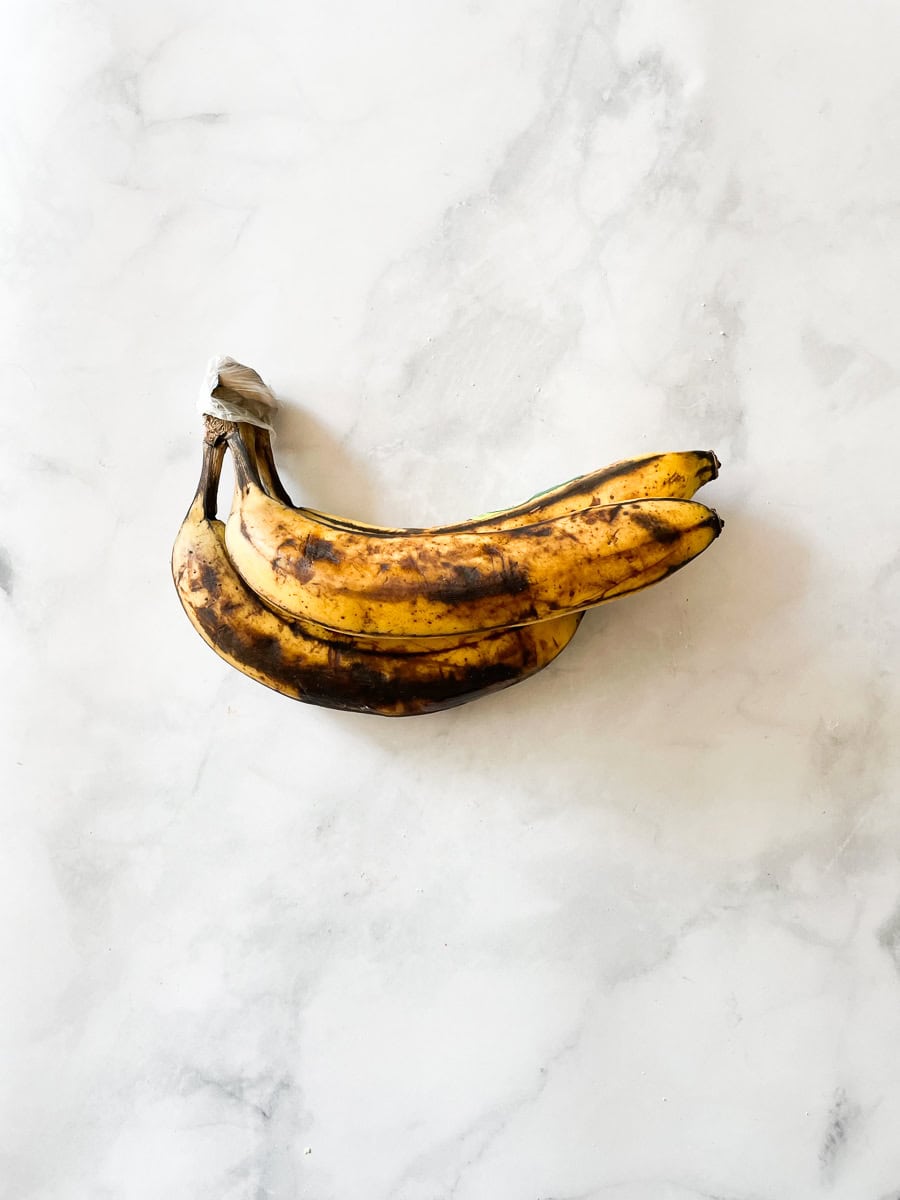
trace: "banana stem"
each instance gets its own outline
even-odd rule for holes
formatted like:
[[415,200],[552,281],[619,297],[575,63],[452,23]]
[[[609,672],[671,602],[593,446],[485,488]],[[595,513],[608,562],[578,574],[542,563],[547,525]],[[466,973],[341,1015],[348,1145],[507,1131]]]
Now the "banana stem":
[[225,441],[223,439],[216,441],[204,440],[201,474],[194,502],[202,507],[203,519],[208,520],[215,520],[217,515],[219,485],[226,447]]
[[249,452],[246,442],[239,428],[235,427],[226,439],[232,452],[235,470],[235,480],[238,487],[243,488],[251,484],[263,490],[261,479],[254,459]]
[[289,507],[293,507],[293,503],[279,476],[274,458],[269,431],[261,428],[248,426],[252,439],[251,449],[265,490],[268,495]]

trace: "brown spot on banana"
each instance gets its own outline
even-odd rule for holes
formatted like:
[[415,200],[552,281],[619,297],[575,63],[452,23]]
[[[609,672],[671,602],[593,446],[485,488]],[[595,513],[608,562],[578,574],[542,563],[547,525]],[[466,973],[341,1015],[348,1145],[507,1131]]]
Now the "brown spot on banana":
[[682,535],[682,531],[676,526],[670,524],[656,515],[651,513],[636,512],[633,516],[634,521],[648,532],[655,541],[663,545],[677,542]]
[[310,534],[301,540],[291,537],[285,537],[279,544],[272,562],[274,570],[282,574],[291,575],[302,583],[313,577],[317,563],[328,562],[338,566],[344,555],[327,539]]
[[486,574],[475,567],[462,564],[448,564],[444,572],[433,578],[426,577],[418,590],[422,597],[429,601],[436,601],[451,607],[459,603],[491,597],[514,595],[527,590],[529,583],[527,574],[514,565],[502,562],[498,571]]

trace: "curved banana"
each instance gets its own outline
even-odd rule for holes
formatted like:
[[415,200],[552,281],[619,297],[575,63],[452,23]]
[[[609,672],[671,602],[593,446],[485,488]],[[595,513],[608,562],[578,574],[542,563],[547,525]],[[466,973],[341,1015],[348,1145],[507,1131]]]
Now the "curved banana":
[[[589,507],[646,498],[671,498],[690,499],[705,484],[718,477],[720,464],[713,451],[680,451],[662,453],[621,461],[594,472],[577,477],[552,489],[537,494],[521,504],[449,525],[405,529],[367,524],[304,507],[299,510],[331,527],[365,533],[428,534],[459,532],[469,529],[515,528],[579,511]],[[249,452],[255,457],[264,488],[270,496],[291,507],[292,502],[278,475],[268,431],[249,425],[240,425]]]
[[226,528],[227,552],[245,582],[262,600],[289,614],[339,631],[383,637],[447,636],[521,625],[584,609],[657,582],[695,557],[717,537],[723,525],[714,510],[691,500],[645,499],[592,507],[530,524],[509,528],[393,532],[336,527],[266,495],[254,462],[238,429],[227,437],[235,461],[236,497]]
[[224,545],[224,525],[214,517],[224,444],[206,441],[199,487],[176,539],[172,557],[172,572],[182,606],[197,631],[219,656],[246,675],[289,697],[325,707],[390,716],[414,715],[452,707],[519,682],[545,667],[565,648],[577,630],[582,614],[570,614],[519,629],[504,630],[466,639],[451,648],[436,649],[422,640],[400,651],[379,651],[367,638],[359,642],[338,633],[320,637],[307,624],[287,620],[266,608],[237,575]]
[[[639,459],[626,460],[569,482],[511,509],[440,529],[451,532],[468,528],[516,528],[527,523],[529,514],[538,520],[577,511],[593,502],[617,501],[656,497],[690,498],[705,483],[717,477],[719,465],[716,455],[709,450],[658,454]],[[278,474],[269,430],[242,422],[239,429],[267,496],[295,508]],[[351,522],[304,507],[299,510],[313,517],[321,517],[331,525],[364,532],[396,533],[415,532],[438,532],[437,528],[410,531]],[[412,650],[419,638],[377,637],[359,634],[369,647],[393,651]],[[426,638],[429,648],[456,648],[464,638],[478,639],[479,633]],[[307,630],[323,637],[339,636],[332,630],[315,622],[305,621]],[[272,601],[262,601],[287,620],[296,619]]]

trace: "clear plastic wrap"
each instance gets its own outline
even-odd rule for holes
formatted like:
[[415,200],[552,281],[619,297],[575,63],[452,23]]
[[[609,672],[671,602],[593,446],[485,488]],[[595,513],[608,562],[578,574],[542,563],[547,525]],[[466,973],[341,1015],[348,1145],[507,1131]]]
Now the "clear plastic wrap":
[[274,433],[273,421],[278,405],[274,392],[264,382],[256,371],[227,356],[218,356],[211,359],[207,367],[197,402],[199,412],[223,421],[251,424]]

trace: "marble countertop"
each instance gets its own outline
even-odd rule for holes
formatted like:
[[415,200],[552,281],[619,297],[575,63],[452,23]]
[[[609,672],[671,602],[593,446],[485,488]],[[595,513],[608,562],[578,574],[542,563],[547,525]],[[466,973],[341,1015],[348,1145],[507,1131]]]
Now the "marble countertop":
[[[897,493],[900,273],[900,9],[886,0],[742,4],[729,0],[443,0],[337,3],[11,0],[4,21],[2,235],[4,502],[0,508],[0,642],[3,658],[0,1196],[10,1200],[890,1200],[900,1197],[900,510]],[[666,584],[588,615],[569,650],[534,680],[451,712],[396,722],[296,705],[232,671],[203,645],[182,615],[169,574],[169,548],[197,481],[201,429],[194,402],[208,357],[219,352],[255,366],[282,398],[277,456],[294,495],[318,508],[385,523],[428,524],[497,508],[617,458],[663,449],[714,447],[724,468],[706,492],[727,523],[716,546]]]

